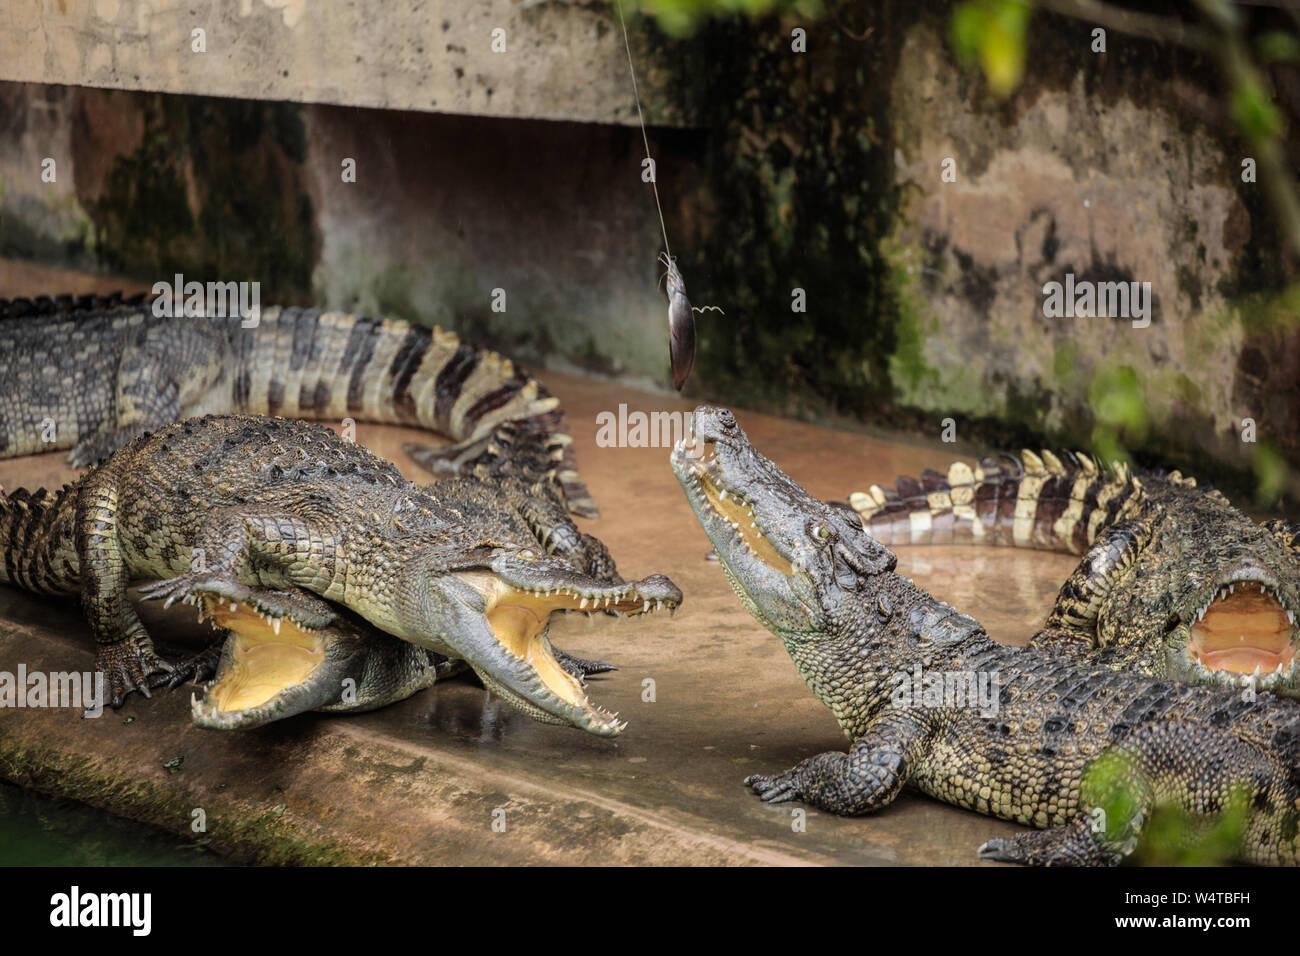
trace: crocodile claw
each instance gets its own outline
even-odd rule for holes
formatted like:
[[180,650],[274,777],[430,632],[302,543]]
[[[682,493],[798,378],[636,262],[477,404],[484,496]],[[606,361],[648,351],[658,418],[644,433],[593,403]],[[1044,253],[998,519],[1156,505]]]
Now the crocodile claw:
[[216,590],[221,587],[247,592],[249,589],[236,581],[232,586],[229,576],[215,571],[188,572],[187,573],[163,580],[141,587],[139,592],[142,599],[147,600],[164,599],[164,609],[179,600],[186,600],[198,590]]
[[990,861],[1012,863],[1025,863],[1025,855],[1013,839],[1003,838],[992,838],[980,846],[977,852],[980,859]]
[[552,654],[563,669],[580,680],[588,676],[615,671],[619,670],[617,666],[600,661],[586,659],[569,654],[552,645]]
[[149,687],[164,687],[168,690],[172,690],[187,682],[205,683],[215,677],[224,642],[218,640],[203,650],[184,658],[172,666],[171,671],[154,678],[150,682]]
[[752,775],[746,778],[744,783],[752,789],[764,802],[773,803],[787,802],[801,798],[793,775],[788,772],[776,776],[760,775]]
[[106,676],[109,706],[115,709],[120,708],[131,691],[138,690],[147,698],[151,696],[149,689],[151,676],[158,673],[170,674],[173,669],[171,665],[159,657],[146,637],[137,637],[110,644],[101,645],[96,657],[95,668]]

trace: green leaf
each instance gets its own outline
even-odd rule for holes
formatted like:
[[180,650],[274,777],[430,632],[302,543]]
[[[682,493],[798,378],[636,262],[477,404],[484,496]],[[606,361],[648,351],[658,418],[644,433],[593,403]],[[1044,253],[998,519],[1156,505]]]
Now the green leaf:
[[978,61],[991,91],[998,98],[1008,96],[1019,84],[1023,76],[1026,56],[1025,38],[1029,17],[1029,6],[1019,0],[968,0],[955,8],[950,23],[952,44],[957,55],[966,62]]
[[1300,61],[1300,38],[1284,31],[1270,31],[1262,34],[1255,40],[1257,58],[1263,63],[1292,62]]
[[1233,116],[1242,131],[1251,142],[1257,143],[1278,137],[1282,126],[1281,117],[1262,85],[1253,79],[1239,85],[1232,91],[1231,106]]

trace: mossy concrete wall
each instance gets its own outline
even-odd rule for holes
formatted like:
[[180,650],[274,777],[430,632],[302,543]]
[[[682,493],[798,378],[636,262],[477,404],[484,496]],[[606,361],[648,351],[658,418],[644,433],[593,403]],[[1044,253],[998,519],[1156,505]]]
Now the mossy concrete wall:
[[[683,41],[633,22],[668,230],[694,302],[727,310],[701,314],[693,395],[805,417],[847,419],[937,431],[952,416],[962,439],[1131,450],[1138,458],[1276,492],[1285,464],[1300,465],[1300,346],[1290,264],[1258,184],[1241,181],[1244,148],[1229,120],[1209,61],[1110,33],[1107,54],[1092,53],[1090,25],[1037,13],[1031,27],[1025,84],[1005,103],[991,99],[977,70],[957,64],[946,42],[950,7],[883,3],[866,12],[847,5],[819,23],[775,19],[717,22]],[[641,178],[642,143],[613,74],[575,61],[571,69],[616,112],[594,122],[544,122],[554,109],[489,116],[410,112],[0,83],[0,252],[61,263],[92,264],[153,281],[180,270],[200,278],[261,279],[264,298],[383,312],[465,330],[530,361],[666,388],[665,302],[654,284],[661,241],[652,198]],[[1041,288],[1069,273],[1082,280],[1151,282],[1153,321],[1142,330],[1126,320],[1047,318]],[[543,4],[570,27],[518,19],[510,35],[542,56],[564,30],[589,29],[608,45],[617,21],[604,5]],[[58,182],[41,181],[41,158],[59,158]],[[1257,443],[1240,440],[1246,418],[1255,421]],[[356,160],[356,182],[343,182],[341,163]]]
[[[1111,35],[1109,54],[1091,54],[1086,24],[1044,24],[1030,62],[1030,81],[1007,104],[993,105],[952,58],[933,25],[918,24],[905,31],[891,94],[898,212],[880,247],[890,263],[897,303],[898,348],[889,359],[893,400],[908,407],[1022,425],[1037,434],[1091,446],[1127,446],[1155,457],[1205,458],[1248,470],[1258,467],[1262,445],[1300,463],[1300,405],[1295,380],[1300,341],[1293,297],[1286,293],[1282,246],[1256,183],[1242,181],[1242,162],[1251,155],[1224,120],[1210,65]],[[1151,283],[1151,324],[1139,329],[1129,318],[1052,318],[1044,312],[1044,285],[1071,274],[1078,280]],[[1241,441],[1246,419],[1256,422],[1256,444]],[[951,157],[956,181],[943,181],[940,163]]]

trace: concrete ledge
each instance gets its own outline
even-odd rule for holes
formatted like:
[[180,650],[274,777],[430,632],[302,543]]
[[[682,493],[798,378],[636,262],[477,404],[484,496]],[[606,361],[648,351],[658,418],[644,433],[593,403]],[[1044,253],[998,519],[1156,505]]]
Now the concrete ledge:
[[[610,5],[601,3],[430,0],[420,4],[385,4],[355,0],[251,0],[174,4],[159,0],[39,0],[6,4],[0,12],[0,80],[496,116],[611,123],[634,123],[635,112],[622,39]],[[648,69],[641,88],[657,125],[682,125],[686,119],[671,106]],[[504,52],[493,51],[494,30],[504,30]],[[205,52],[195,52],[194,30],[202,30]]]

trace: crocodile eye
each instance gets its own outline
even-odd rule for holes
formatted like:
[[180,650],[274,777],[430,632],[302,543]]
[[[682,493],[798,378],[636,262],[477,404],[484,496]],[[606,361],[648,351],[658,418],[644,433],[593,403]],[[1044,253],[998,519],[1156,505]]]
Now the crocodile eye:
[[828,526],[821,524],[814,524],[811,530],[814,537],[823,542],[827,542],[833,539],[834,533]]
[[531,560],[535,559],[537,555],[532,549],[525,548],[520,550],[517,554],[521,559]]

